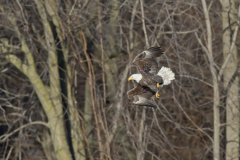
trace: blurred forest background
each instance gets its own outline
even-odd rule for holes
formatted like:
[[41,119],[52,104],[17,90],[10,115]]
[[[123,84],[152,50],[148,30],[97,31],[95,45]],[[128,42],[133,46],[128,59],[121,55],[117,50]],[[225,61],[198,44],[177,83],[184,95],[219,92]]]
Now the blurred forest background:
[[[0,159],[7,160],[115,160],[239,160],[239,128],[240,124],[239,113],[239,91],[240,13],[239,0],[85,0],[0,0]],[[151,46],[160,46],[165,50],[165,54],[159,59],[162,65],[172,68],[176,75],[176,80],[170,85],[161,89],[161,96],[158,102],[158,108],[147,108],[132,105],[127,98],[126,93],[134,85],[127,82],[127,77],[137,70],[130,65],[132,60],[139,52]]]

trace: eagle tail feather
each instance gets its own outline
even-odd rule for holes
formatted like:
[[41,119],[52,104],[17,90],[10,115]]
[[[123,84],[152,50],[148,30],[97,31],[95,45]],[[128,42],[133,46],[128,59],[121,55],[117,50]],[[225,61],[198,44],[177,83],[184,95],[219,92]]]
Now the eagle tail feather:
[[175,74],[170,68],[166,67],[163,66],[159,71],[157,74],[158,75],[162,77],[163,81],[163,85],[168,85],[172,82],[171,81],[175,79]]

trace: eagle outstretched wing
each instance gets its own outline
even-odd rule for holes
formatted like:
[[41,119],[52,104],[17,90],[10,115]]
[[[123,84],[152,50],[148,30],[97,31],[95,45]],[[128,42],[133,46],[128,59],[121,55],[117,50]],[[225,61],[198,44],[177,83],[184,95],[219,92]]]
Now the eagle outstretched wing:
[[150,99],[148,99],[142,96],[138,95],[136,95],[136,98],[133,102],[133,104],[141,106],[145,106],[152,107],[156,108],[158,106],[156,102]]
[[140,53],[134,58],[133,63],[135,65],[136,65],[138,70],[141,74],[146,73],[157,74],[158,68],[158,64],[156,58],[162,56],[160,55],[164,54],[164,53],[161,47],[152,47]]
[[156,58],[162,55],[163,53],[164,55],[164,52],[161,47],[152,47],[148,48],[149,49],[143,51],[137,55],[133,61],[133,62],[137,60],[138,59],[147,59],[145,58],[149,59]]
[[138,83],[135,87],[127,92],[128,97],[131,101],[133,98],[133,104],[139,105],[142,106],[156,107],[157,106],[155,101],[152,100],[154,100],[154,96],[152,96],[156,93],[154,92],[149,88],[144,86],[142,86],[139,84]]
[[149,88],[145,86],[139,85],[141,84],[136,84],[136,86],[132,89],[127,92],[127,95],[129,99],[133,99],[135,97],[133,96],[140,95],[146,98],[150,98],[156,93],[154,92]]

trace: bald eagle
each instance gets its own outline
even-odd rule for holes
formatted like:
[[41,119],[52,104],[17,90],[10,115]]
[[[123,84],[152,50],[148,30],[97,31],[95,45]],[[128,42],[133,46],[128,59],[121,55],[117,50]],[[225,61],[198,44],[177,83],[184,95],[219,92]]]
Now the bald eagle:
[[154,102],[155,98],[159,98],[160,96],[159,90],[162,86],[167,85],[171,83],[171,81],[175,79],[175,75],[170,68],[166,67],[162,67],[159,71],[158,63],[156,59],[162,55],[164,53],[161,47],[152,47],[138,54],[134,59],[132,63],[132,64],[136,66],[139,73],[133,74],[128,78],[128,81],[133,81],[137,83],[136,87],[132,88],[134,89],[129,90],[127,94],[129,99],[134,99],[133,103],[135,104],[148,106],[148,105],[152,106],[156,106],[156,102]]
[[[175,75],[171,69],[167,67],[163,67],[158,71],[157,75],[152,76],[155,77],[161,77],[162,81],[160,84],[157,80],[155,81],[156,87],[152,89],[150,85],[150,87],[147,87],[156,93],[157,94],[155,94],[158,99],[160,97],[159,88],[160,88],[165,85],[169,85],[171,82],[171,81],[175,79]],[[128,79],[128,81],[133,81],[137,82],[140,86],[146,87],[146,85],[144,77],[143,78],[142,74],[138,73],[139,74],[132,74]]]
[[147,86],[153,90],[153,91],[157,92],[158,89],[163,82],[163,81],[162,77],[157,74],[157,73],[159,69],[157,59],[159,57],[164,53],[161,47],[152,47],[140,53],[135,57],[133,61],[133,65],[135,65],[142,76],[143,78],[141,82],[139,83],[142,85]]

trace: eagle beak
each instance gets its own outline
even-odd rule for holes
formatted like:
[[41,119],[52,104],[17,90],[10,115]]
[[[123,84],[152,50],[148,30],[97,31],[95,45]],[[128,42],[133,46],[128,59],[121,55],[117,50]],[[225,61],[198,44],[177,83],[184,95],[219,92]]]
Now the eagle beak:
[[128,79],[128,81],[130,81],[134,79],[130,76]]
[[160,97],[160,93],[158,92],[157,91],[155,95],[157,99],[158,98]]
[[160,83],[157,83],[156,86],[158,88],[160,88],[161,84],[160,86]]

